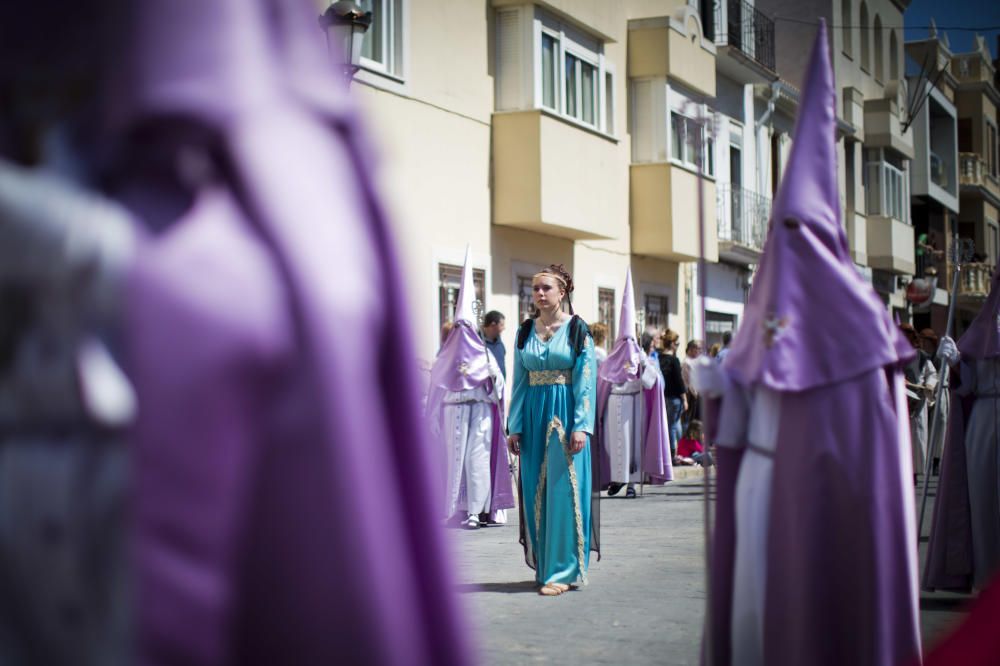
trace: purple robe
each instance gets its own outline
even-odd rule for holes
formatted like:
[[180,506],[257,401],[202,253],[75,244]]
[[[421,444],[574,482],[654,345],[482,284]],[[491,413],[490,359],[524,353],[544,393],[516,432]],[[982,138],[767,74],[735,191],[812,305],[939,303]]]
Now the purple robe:
[[[762,659],[767,665],[891,665],[920,657],[913,502],[909,465],[909,437],[898,367],[915,353],[893,326],[885,307],[855,271],[840,221],[835,156],[835,96],[825,24],[820,25],[805,83],[792,152],[774,208],[768,238],[743,321],[722,367],[739,391],[771,390],[781,395],[767,513]],[[747,454],[748,437],[745,432],[742,448],[718,448],[717,514],[712,557],[711,664],[741,663],[730,642],[737,530],[735,496],[740,467]],[[709,434],[717,431],[718,410],[709,405]]]
[[[488,374],[487,351],[484,343],[465,319],[456,322],[440,351],[431,370],[426,412],[427,418],[437,422],[436,432],[443,432],[444,398],[448,392],[467,390],[482,386],[489,395],[494,386]],[[506,434],[503,427],[506,422],[501,399],[501,403],[491,403],[492,429],[490,451],[490,501],[489,512],[492,518],[496,518],[496,512],[515,507],[510,469],[507,457]],[[443,450],[439,458],[445,463],[445,454]],[[465,368],[465,373],[458,369]]]
[[[614,385],[641,378],[645,357],[635,338],[634,300],[631,273],[628,268],[622,303],[618,336],[611,352],[599,368],[598,375],[596,421],[593,441],[597,443],[597,455],[593,456],[595,468],[593,473],[594,485],[597,489],[606,486],[610,481],[611,466],[609,453],[604,445],[604,434],[606,410],[609,396]],[[642,459],[643,471],[650,483],[663,484],[672,479],[672,465],[664,400],[664,384],[662,376],[657,371],[657,380],[653,387],[643,389]]]
[[121,26],[128,43],[106,106],[112,192],[152,230],[141,246],[127,283],[125,336],[129,370],[139,395],[140,415],[134,433],[136,647],[140,664],[459,664],[471,661],[448,552],[435,524],[409,518],[435,514],[433,456],[419,411],[416,370],[391,358],[413,356],[406,339],[397,334],[411,322],[388,225],[374,192],[358,121],[350,108],[336,66],[328,60],[312,3],[287,0],[149,0],[134,6],[134,20]]
[[[941,453],[941,472],[936,496],[922,584],[928,590],[938,589],[959,592],[971,591],[977,577],[974,569],[973,542],[973,521],[971,513],[966,434],[976,399],[975,392],[962,396],[958,395],[961,379],[956,366],[951,373],[950,399],[952,407],[949,414],[944,447]],[[963,364],[1000,357],[1000,264],[994,269],[990,294],[976,318],[957,342]]]

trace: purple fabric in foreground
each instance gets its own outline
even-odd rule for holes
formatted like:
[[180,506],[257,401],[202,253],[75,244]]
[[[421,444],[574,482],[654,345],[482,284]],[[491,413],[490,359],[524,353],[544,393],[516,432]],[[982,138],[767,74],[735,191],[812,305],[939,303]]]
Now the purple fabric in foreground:
[[[920,657],[916,541],[909,459],[908,423],[898,366],[915,352],[898,333],[873,291],[856,273],[840,223],[836,182],[834,88],[825,23],[821,22],[808,69],[790,159],[775,205],[770,232],[745,316],[722,368],[750,393],[766,387],[781,392],[768,519],[764,623],[763,663],[776,666],[895,665]],[[712,554],[711,663],[716,666],[741,663],[731,644],[733,569],[738,528],[735,524],[735,489],[741,463],[738,456],[718,448],[716,531]],[[716,433],[715,411],[710,404],[708,433]],[[842,344],[843,331],[850,331],[851,345]]]
[[876,369],[856,378],[811,391],[783,394],[774,470],[767,549],[768,578],[765,595],[764,663],[778,666],[798,664],[838,666],[842,664],[892,666],[920,658],[915,534],[912,509],[904,510],[905,498],[912,498],[912,478],[902,473],[909,442],[900,440],[908,416],[903,406],[900,420],[890,405],[906,405],[889,387],[885,370]]
[[998,265],[994,268],[990,293],[975,319],[958,341],[958,347],[964,361],[971,362],[975,359],[984,360],[1000,355],[1000,259]]
[[122,27],[134,40],[113,91],[108,141],[115,141],[115,195],[157,231],[144,240],[126,288],[128,364],[141,404],[134,436],[137,661],[142,664],[465,664],[471,660],[453,580],[451,558],[435,522],[411,518],[436,514],[432,450],[425,439],[411,350],[398,334],[410,321],[395,252],[372,186],[359,129],[325,53],[312,3],[287,0],[152,0],[135,5],[135,22]]
[[952,372],[949,414],[945,442],[941,455],[939,483],[935,500],[922,583],[924,589],[968,592],[972,590],[974,569],[972,542],[972,533],[965,436],[965,430],[975,402],[975,395],[961,396],[957,395],[958,372]]

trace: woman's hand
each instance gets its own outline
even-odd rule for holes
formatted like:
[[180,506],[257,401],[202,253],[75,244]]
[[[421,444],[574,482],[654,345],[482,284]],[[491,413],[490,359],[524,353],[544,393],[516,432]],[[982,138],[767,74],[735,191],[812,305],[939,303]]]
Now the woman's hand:
[[508,441],[507,443],[509,451],[515,456],[519,456],[520,452],[520,444],[521,434],[512,434],[508,436]]
[[582,451],[587,442],[587,433],[582,431],[576,431],[572,433],[569,445],[569,451],[574,455]]

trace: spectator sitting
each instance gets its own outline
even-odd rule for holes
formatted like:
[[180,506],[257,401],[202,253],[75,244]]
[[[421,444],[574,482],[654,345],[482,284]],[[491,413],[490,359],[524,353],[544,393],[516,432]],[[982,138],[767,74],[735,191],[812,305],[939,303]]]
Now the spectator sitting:
[[690,465],[699,464],[703,466],[711,466],[713,462],[711,454],[704,449],[703,440],[703,430],[701,421],[693,419],[690,423],[684,437],[679,441],[677,453],[681,465]]

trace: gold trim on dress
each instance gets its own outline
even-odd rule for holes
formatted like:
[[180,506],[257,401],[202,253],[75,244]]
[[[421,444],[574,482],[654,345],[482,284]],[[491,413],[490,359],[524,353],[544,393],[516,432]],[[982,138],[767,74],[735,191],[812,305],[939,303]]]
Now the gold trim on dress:
[[[572,497],[576,531],[578,566],[580,577],[583,584],[587,584],[587,580],[584,555],[585,541],[584,537],[582,516],[578,491],[578,482],[572,454],[569,450],[564,425],[558,417],[554,415],[548,426],[545,441],[545,458],[542,472],[544,476],[547,461],[548,445],[554,431],[558,434],[558,441],[562,448],[567,461]],[[540,507],[537,493],[536,495],[536,537],[539,532],[540,518]]]
[[572,370],[542,370],[540,371],[529,371],[529,386],[552,385],[567,385],[572,383]]

